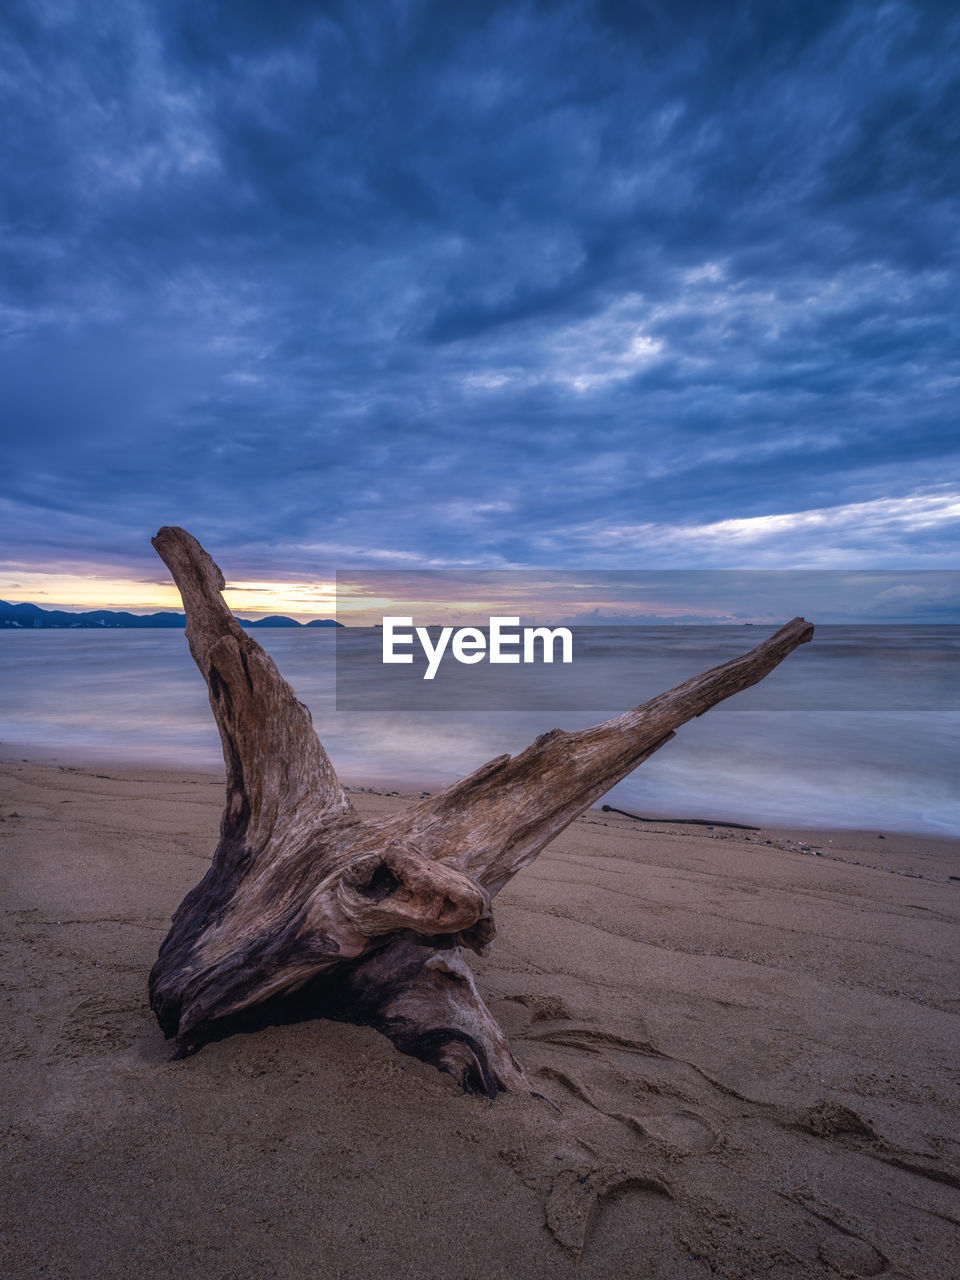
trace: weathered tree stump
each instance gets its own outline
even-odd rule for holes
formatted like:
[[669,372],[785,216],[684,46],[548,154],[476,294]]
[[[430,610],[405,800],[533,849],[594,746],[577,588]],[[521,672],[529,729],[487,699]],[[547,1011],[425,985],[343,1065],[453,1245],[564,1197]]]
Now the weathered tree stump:
[[529,1090],[523,1073],[480,995],[461,949],[483,950],[495,934],[490,905],[497,892],[575,818],[674,736],[675,728],[758,681],[814,633],[811,625],[797,617],[754,649],[600,725],[574,732],[551,730],[517,756],[501,755],[441,793],[386,819],[362,820],[355,811],[313,729],[311,716],[258,643],[244,631],[222,599],[224,576],[200,544],[183,529],[163,527],[153,541],[183,596],[190,650],[208,685],[210,702],[221,736],[228,780],[219,841],[209,871],[179,906],[150,976],[150,1003],[164,1032],[186,1054],[283,1004],[376,1027],[404,1051],[446,1070],[470,1091]]

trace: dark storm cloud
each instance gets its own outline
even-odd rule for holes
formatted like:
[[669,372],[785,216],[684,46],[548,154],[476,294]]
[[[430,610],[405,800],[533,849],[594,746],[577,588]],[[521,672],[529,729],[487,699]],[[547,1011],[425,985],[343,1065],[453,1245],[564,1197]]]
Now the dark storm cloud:
[[956,472],[958,24],[949,7],[932,4],[84,4],[48,0],[5,8],[5,136],[0,367],[6,390],[4,511],[9,561],[151,566],[146,539],[159,523],[183,523],[216,548],[237,577],[326,574],[337,564],[947,564],[960,510]]

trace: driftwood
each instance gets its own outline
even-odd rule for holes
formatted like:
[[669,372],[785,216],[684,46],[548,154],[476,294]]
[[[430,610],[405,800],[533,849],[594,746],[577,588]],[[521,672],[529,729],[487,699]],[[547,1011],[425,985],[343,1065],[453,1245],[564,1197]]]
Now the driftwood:
[[447,789],[383,820],[362,820],[355,811],[314,731],[311,716],[258,643],[241,628],[222,598],[224,577],[207,552],[183,529],[165,527],[152,540],[182,594],[191,652],[205,679],[223,747],[227,779],[219,842],[209,871],[179,906],[150,976],[150,1002],[162,1029],[185,1054],[222,1035],[291,1010],[372,1025],[391,1038],[397,1047],[450,1073],[470,1091],[530,1090],[502,1032],[487,1009],[462,954],[463,947],[481,952],[495,935],[490,903],[498,891],[576,817],[674,736],[677,727],[760,680],[812,634],[814,627],[797,617],[750,652],[602,724],[575,732],[552,729],[515,757],[501,755]]
[[749,831],[756,831],[760,829],[754,826],[727,821],[695,818],[656,818],[639,815],[605,804],[601,808],[602,813],[612,812],[638,822],[649,823],[655,823],[661,825],[692,825],[712,828],[717,827]]

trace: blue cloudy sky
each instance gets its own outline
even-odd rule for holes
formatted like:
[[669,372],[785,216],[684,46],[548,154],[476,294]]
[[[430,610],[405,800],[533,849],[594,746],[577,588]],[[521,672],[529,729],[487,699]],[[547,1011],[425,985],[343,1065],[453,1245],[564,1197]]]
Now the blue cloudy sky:
[[957,180],[960,151],[960,16],[954,4],[657,0],[538,3],[448,0],[180,3],[176,0],[9,0],[3,5],[0,356],[4,401],[0,596],[46,604],[172,603],[148,538],[161,523],[181,523],[202,538],[237,583],[311,585],[346,567],[757,568],[955,568],[960,509],[956,420],[960,373]]

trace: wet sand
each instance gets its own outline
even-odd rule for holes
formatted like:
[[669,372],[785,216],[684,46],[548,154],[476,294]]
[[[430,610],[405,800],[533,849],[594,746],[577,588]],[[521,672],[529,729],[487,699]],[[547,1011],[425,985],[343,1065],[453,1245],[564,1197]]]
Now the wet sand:
[[[146,977],[175,906],[203,872],[216,841],[223,782],[209,774],[0,763],[0,909],[3,917],[2,1160],[0,1270],[14,1277],[380,1277],[775,1277],[881,1276],[944,1280],[960,1275],[960,904],[959,843],[878,832],[741,831],[642,823],[592,809],[496,899],[498,936],[488,957],[469,960],[531,1083],[545,1098],[476,1099],[369,1029],[318,1021],[233,1037],[175,1063],[146,1005]],[[407,798],[355,790],[357,808],[371,816],[403,805]]]

